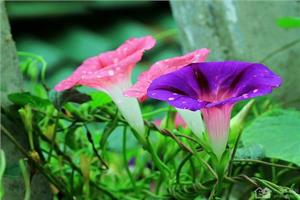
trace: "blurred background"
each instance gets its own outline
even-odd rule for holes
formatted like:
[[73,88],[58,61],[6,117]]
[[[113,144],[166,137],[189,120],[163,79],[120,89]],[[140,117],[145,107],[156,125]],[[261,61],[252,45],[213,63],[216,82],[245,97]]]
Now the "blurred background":
[[[133,37],[138,37],[147,35],[160,36],[165,35],[164,39],[159,40],[155,48],[150,52],[146,53],[143,60],[134,70],[133,80],[135,80],[138,74],[143,71],[156,61],[165,58],[180,55],[181,51],[176,32],[176,25],[171,13],[169,2],[165,1],[160,2],[144,1],[97,1],[75,2],[27,2],[7,1],[7,10],[11,24],[12,32],[18,51],[23,51],[30,52],[43,57],[47,64],[47,84],[52,87],[61,80],[69,76],[74,69],[86,58],[97,55],[102,52],[115,49],[127,39]],[[29,85],[27,85],[28,90],[33,88]],[[29,72],[27,73],[36,73],[35,71]]]

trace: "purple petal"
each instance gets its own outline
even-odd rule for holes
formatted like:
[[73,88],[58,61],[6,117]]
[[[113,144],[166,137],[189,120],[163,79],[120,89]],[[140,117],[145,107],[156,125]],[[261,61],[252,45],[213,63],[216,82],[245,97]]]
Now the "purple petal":
[[216,62],[194,63],[176,71],[162,76],[154,80],[151,84],[148,90],[148,96],[157,99],[165,101],[174,106],[179,108],[193,110],[198,110],[205,107],[210,107],[222,105],[239,101],[271,93],[273,88],[279,87],[281,83],[281,78],[263,65],[258,63],[253,63],[234,61],[227,61],[223,62]]
[[148,96],[157,99],[167,102],[175,107],[185,109],[194,110],[192,111],[198,110],[203,107],[207,104],[207,102],[201,101],[198,98],[200,90],[197,82],[194,81],[197,79],[190,79],[189,76],[194,76],[194,72],[185,68],[182,70],[177,70],[178,74],[171,73],[160,77],[153,81],[148,90]]

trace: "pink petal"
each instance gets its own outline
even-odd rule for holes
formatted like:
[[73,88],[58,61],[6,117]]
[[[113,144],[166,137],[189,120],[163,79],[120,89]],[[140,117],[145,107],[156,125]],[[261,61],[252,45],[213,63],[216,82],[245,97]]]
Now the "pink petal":
[[177,113],[175,119],[175,127],[178,128],[179,126],[183,126],[181,127],[186,128],[186,124],[182,117]]
[[151,49],[155,44],[155,40],[150,36],[139,38],[133,38],[128,40],[118,48],[114,51],[110,51],[106,52],[94,57],[89,58],[82,63],[73,73],[72,75],[55,86],[55,91],[62,91],[73,87],[77,85],[82,85],[94,88],[101,89],[105,89],[122,81],[130,78],[130,75],[133,68],[141,59],[145,50]]
[[[176,129],[177,128],[180,126],[183,126],[181,127],[186,128],[186,124],[182,117],[177,113],[175,117],[175,121],[174,121]],[[162,122],[162,120],[158,119],[156,121],[155,119],[153,123],[155,124],[155,125],[160,127]]]
[[137,97],[141,102],[145,99],[147,94],[147,90],[152,81],[160,76],[177,70],[191,63],[204,62],[210,51],[209,49],[203,48],[205,49],[200,49],[189,53],[185,55],[168,59],[157,62],[151,66],[151,68],[147,71],[143,72],[139,77],[137,83],[130,88],[126,91],[125,91],[124,95],[132,97]]

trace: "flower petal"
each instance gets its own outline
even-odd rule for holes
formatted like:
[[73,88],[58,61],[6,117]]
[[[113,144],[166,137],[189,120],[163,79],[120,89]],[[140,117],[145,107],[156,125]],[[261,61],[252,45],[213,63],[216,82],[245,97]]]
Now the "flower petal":
[[84,61],[74,73],[68,78],[57,85],[56,84],[55,90],[60,91],[68,89],[77,85],[82,85],[94,88],[100,89],[104,89],[119,82],[121,82],[125,79],[129,79],[133,67],[140,61],[145,50],[151,49],[155,44],[155,40],[150,36],[139,38],[133,38],[128,40],[117,49],[114,51],[110,51],[88,59]]
[[201,49],[194,51],[187,54],[186,55],[168,59],[156,62],[157,63],[153,64],[149,70],[142,73],[139,77],[137,83],[124,93],[126,96],[135,97],[140,98],[138,99],[143,100],[146,98],[147,90],[151,83],[154,79],[160,76],[177,70],[191,63],[196,63],[205,61],[205,60],[209,53],[209,49]]
[[[262,64],[236,61],[228,61],[226,62],[216,62],[194,63],[176,71],[160,77],[154,80],[151,84],[148,90],[148,96],[157,99],[166,101],[175,107],[193,110],[196,108],[200,109],[204,107],[211,107],[223,105],[230,102],[232,104],[238,101],[264,95],[272,92],[272,89],[281,85],[281,78]],[[184,106],[177,101],[182,101],[182,97],[189,99],[189,103],[193,105]],[[174,95],[173,93],[178,90],[180,94],[180,98],[173,99]],[[172,97],[172,101],[168,100]],[[154,92],[158,95],[153,95]]]
[[148,89],[148,96],[152,98],[162,100],[167,102],[177,108],[193,110],[198,110],[205,106],[208,102],[200,101],[198,99],[199,94],[197,91],[199,90],[197,82],[194,81],[197,79],[188,79],[189,76],[194,76],[192,71],[188,68],[185,68],[169,74],[164,75],[158,78],[153,81]]

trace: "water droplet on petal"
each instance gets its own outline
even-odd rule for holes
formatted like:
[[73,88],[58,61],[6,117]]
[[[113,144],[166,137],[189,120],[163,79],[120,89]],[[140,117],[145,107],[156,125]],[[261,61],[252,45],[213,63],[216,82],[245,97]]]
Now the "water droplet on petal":
[[258,90],[259,89],[255,89],[254,88],[253,93],[256,93]]
[[173,95],[179,95],[177,93],[173,93]]
[[176,98],[171,97],[167,99],[171,101],[175,99]]
[[108,72],[109,76],[113,76],[114,75],[114,71],[113,70],[109,70]]
[[242,95],[244,98],[248,98],[248,94],[244,94]]

